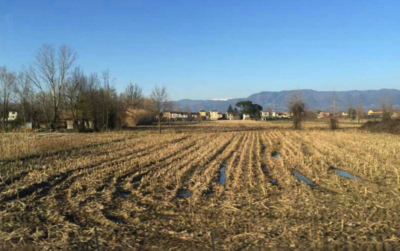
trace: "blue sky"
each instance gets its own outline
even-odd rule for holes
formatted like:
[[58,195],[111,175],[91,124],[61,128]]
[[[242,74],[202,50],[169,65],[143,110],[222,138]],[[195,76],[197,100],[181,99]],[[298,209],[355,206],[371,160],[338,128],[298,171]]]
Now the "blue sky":
[[400,88],[400,0],[340,0],[334,1],[322,0],[278,0],[274,1],[260,0],[247,1],[237,0],[222,1],[208,0],[195,1],[187,0],[133,0],[129,1],[73,0],[0,0],[0,64],[17,71],[33,62],[33,56],[42,43],[48,43],[56,45],[68,44],[78,52],[79,58],[76,64],[84,68],[86,73],[108,69],[116,80],[116,88],[121,91],[130,81],[142,86],[147,95],[155,85],[167,87],[172,99],[204,99],[242,97],[261,91],[276,91],[294,89],[336,90]]

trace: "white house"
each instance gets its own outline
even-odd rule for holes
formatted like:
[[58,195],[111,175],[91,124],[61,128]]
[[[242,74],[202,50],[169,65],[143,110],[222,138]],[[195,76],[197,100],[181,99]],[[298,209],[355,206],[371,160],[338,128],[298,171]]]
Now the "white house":
[[219,112],[215,110],[211,110],[213,111],[210,111],[210,119],[213,120],[217,120],[221,117],[219,117]]
[[251,120],[251,118],[249,114],[243,114],[243,120]]
[[282,113],[276,113],[276,117],[279,118],[286,119],[290,118],[291,115],[290,114],[285,112],[280,112]]
[[327,118],[329,118],[331,114],[329,112],[321,111],[317,116],[318,119]]
[[272,110],[265,110],[267,111],[262,111],[261,114],[261,119],[264,121],[270,119],[276,118],[276,112]]
[[190,113],[186,112],[181,112],[169,111],[165,111],[163,114],[163,118],[167,119],[169,121],[181,121],[188,120],[189,118]]
[[226,116],[226,119],[231,120],[239,120],[240,118],[238,114],[231,113],[227,112],[225,116]]
[[8,121],[15,121],[17,118],[18,113],[14,111],[11,111],[9,112]]

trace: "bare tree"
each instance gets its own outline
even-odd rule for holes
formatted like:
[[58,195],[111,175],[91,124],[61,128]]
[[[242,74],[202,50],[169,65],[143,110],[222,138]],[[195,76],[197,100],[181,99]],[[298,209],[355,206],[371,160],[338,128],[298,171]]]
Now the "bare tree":
[[30,77],[35,86],[43,93],[49,93],[52,100],[53,117],[52,121],[55,126],[58,121],[60,106],[67,82],[67,76],[73,64],[77,58],[77,54],[68,46],[64,45],[59,48],[57,55],[54,47],[45,43],[38,51],[35,60],[35,67],[31,71]]
[[329,122],[329,126],[331,130],[335,130],[339,128],[339,121],[337,115],[337,95],[335,94],[333,94],[332,99],[332,107],[333,113],[330,117]]
[[189,106],[190,105],[185,105],[184,110],[183,108],[184,111],[187,115],[187,120],[190,121],[192,120],[191,114],[191,110]]
[[356,114],[357,112],[357,118],[359,124],[361,122],[363,117],[364,117],[364,108],[362,104],[361,103],[357,109]]
[[388,96],[384,102],[383,101],[381,105],[382,115],[382,121],[386,121],[386,122],[391,120],[391,116],[393,112],[393,105],[392,101]]
[[83,116],[88,120],[93,120],[94,130],[100,130],[102,127],[102,107],[100,103],[102,100],[99,90],[101,89],[101,82],[99,77],[96,73],[92,73],[88,78],[86,87],[84,91],[85,99],[85,104],[83,110]]
[[297,130],[301,130],[302,126],[302,122],[306,115],[306,106],[301,97],[300,93],[295,93],[290,100],[289,105],[289,112],[292,113],[293,121],[293,128]]
[[34,91],[33,93],[31,82],[27,72],[21,72],[18,76],[16,80],[16,93],[19,101],[20,109],[24,125],[30,117],[29,112],[32,108],[33,104],[33,97]]
[[7,71],[6,67],[1,67],[0,70],[0,100],[2,104],[2,124],[3,130],[5,129],[5,125],[8,119],[9,105],[10,101],[15,93],[15,80],[16,78],[15,73]]
[[110,116],[109,118],[110,113],[112,94],[114,89],[113,88],[110,77],[110,73],[108,69],[102,73],[103,83],[103,127],[106,131],[108,130],[109,122]]
[[126,88],[124,93],[123,94],[123,99],[127,107],[136,109],[142,107],[143,103],[143,94],[142,89],[139,85],[130,83]]
[[158,120],[159,132],[161,135],[161,125],[162,113],[166,110],[172,105],[169,101],[169,96],[165,87],[159,88],[160,87],[155,87],[150,96],[152,103],[154,111],[157,113]]
[[75,125],[77,125],[78,120],[82,117],[78,115],[80,114],[81,116],[82,111],[82,107],[80,107],[82,103],[83,99],[85,99],[84,94],[84,92],[86,84],[86,78],[83,72],[80,68],[75,68],[75,69],[72,74],[72,76],[68,79],[65,90],[65,95],[67,103],[72,115]]

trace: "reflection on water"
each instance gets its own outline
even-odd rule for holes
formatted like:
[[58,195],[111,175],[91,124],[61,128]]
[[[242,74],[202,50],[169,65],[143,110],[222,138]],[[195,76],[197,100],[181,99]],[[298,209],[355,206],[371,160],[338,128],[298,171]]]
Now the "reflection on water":
[[311,188],[315,187],[315,184],[312,182],[307,178],[298,172],[299,171],[293,170],[293,173],[296,178],[300,181],[304,182],[305,183],[311,187],[313,187]]

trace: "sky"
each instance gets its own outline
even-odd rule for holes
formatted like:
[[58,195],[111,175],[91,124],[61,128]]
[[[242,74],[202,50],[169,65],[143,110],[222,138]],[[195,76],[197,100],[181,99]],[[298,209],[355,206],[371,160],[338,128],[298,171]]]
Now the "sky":
[[79,55],[75,65],[84,69],[85,73],[100,72],[108,69],[114,79],[117,90],[122,92],[129,82],[140,84],[147,96],[155,86],[166,86],[172,100],[185,99],[213,99],[245,97],[263,91],[276,91],[298,89],[311,89],[324,91],[362,90],[388,88],[400,88],[400,0],[275,0],[254,0],[250,1],[236,0],[151,0],[110,1],[94,0],[0,0],[0,66],[6,66],[11,70],[18,71],[33,63],[35,54],[40,46],[45,43],[57,46],[64,44],[71,46]]

